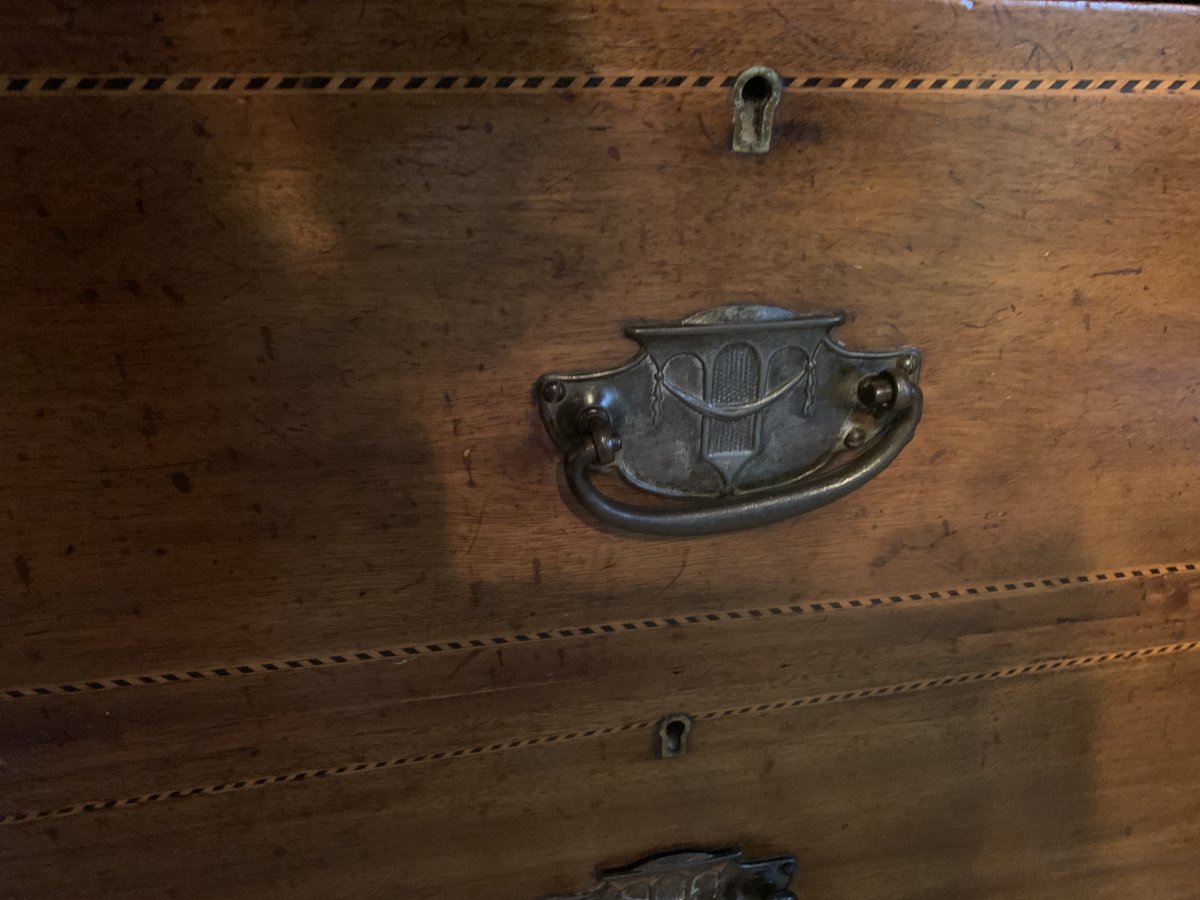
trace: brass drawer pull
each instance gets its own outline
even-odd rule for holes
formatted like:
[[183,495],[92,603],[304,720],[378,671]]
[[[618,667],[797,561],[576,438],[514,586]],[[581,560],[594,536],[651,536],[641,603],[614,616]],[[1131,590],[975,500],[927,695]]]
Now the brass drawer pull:
[[[922,394],[917,382],[922,358],[914,348],[853,352],[834,340],[830,331],[845,320],[841,314],[799,315],[773,306],[717,307],[672,324],[629,326],[627,333],[643,350],[620,368],[596,372],[544,375],[537,384],[536,395],[543,423],[564,455],[567,484],[583,505],[601,521],[629,530],[662,535],[693,535],[732,531],[771,523],[820,507],[855,490],[886,468],[912,438],[922,413]],[[595,470],[615,470],[630,486],[676,502],[652,506],[631,505],[604,495],[591,478]]]
[[596,885],[582,892],[549,900],[694,900],[796,900],[796,895],[789,889],[796,870],[795,857],[784,856],[758,861],[746,861],[739,850],[713,851],[698,850],[660,854],[625,868],[601,871]]

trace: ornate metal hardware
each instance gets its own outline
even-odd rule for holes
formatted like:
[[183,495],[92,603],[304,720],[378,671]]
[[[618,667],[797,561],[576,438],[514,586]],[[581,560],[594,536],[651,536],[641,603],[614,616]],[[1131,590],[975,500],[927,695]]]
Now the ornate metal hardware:
[[733,111],[733,126],[731,147],[734,153],[765,154],[770,150],[774,115],[783,91],[783,81],[776,71],[766,66],[754,66],[743,71],[736,79],[731,92]]
[[[567,482],[585,508],[606,523],[649,534],[690,535],[736,530],[779,521],[836,500],[864,484],[890,464],[914,435],[922,410],[922,395],[917,383],[922,358],[917,350],[851,351],[833,339],[830,331],[845,320],[841,314],[799,315],[777,307],[733,305],[704,311],[673,324],[629,326],[627,335],[642,346],[641,352],[619,368],[596,372],[544,375],[535,387],[539,411],[551,437],[564,454]],[[676,502],[652,506],[631,505],[603,495],[592,479],[594,470],[613,470],[635,488]]]
[[744,862],[740,851],[719,852],[689,851],[661,855],[625,868],[600,873],[597,885],[581,893],[546,900],[797,900],[788,888],[795,871],[795,859],[789,856],[756,862]]

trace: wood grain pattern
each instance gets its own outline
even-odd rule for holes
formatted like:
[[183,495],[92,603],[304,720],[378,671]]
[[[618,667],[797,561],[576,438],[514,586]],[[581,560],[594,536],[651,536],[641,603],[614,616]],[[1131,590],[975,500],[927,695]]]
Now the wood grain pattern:
[[[726,116],[722,97],[643,94],[592,99],[584,110],[565,98],[263,98],[234,106],[218,98],[149,106],[106,99],[15,105],[4,121],[8,161],[20,175],[6,186],[3,236],[19,262],[9,312],[3,480],[11,531],[3,661],[9,685],[577,624],[603,617],[682,612],[954,585],[969,580],[1068,573],[1196,555],[1195,402],[1200,315],[1189,298],[1198,273],[1185,222],[1196,205],[1194,119],[1179,114],[1181,98],[1094,98],[1089,102],[823,97],[786,99],[778,148],[763,161],[731,157],[720,144]],[[619,362],[632,352],[619,323],[751,299],[856,313],[846,342],[924,347],[929,414],[914,443],[885,475],[844,502],[762,533],[672,543],[603,532],[575,513],[527,393],[541,371]],[[22,149],[39,134],[55,138],[78,163]]]
[[[723,91],[649,91],[129,97],[109,93],[11,99],[0,117],[0,261],[6,284],[0,403],[0,689],[59,685],[0,702],[0,897],[536,897],[585,887],[594,869],[686,843],[798,854],[802,897],[1194,897],[1200,800],[1189,699],[1200,684],[1200,543],[1196,210],[1200,95],[786,94],[768,157],[732,157]],[[367,3],[33,6],[0,12],[6,72],[726,71],[764,60],[785,69],[902,72],[1200,72],[1196,13],[1013,3],[851,2],[622,4]],[[635,537],[596,527],[571,500],[528,393],[540,372],[620,363],[633,351],[619,327],[633,318],[673,318],[733,300],[850,311],[846,344],[923,347],[927,413],[914,442],[885,474],[841,503],[762,531],[680,541]],[[435,643],[437,652],[90,692],[65,689],[91,680]],[[679,708],[704,714],[684,759],[656,761],[648,724]],[[724,717],[716,712],[903,684],[926,687]],[[672,625],[669,618],[794,605],[799,612]],[[327,779],[297,774],[415,756],[422,761]],[[564,630],[570,635],[479,647],[471,639]],[[269,787],[204,791],[264,776],[287,778]],[[425,755],[524,741],[466,759]],[[81,803],[142,797],[127,808],[90,812]],[[1034,664],[1066,658],[1079,669],[1042,675]],[[846,598],[916,597],[852,609]],[[14,812],[68,811],[8,825]],[[580,626],[639,620],[611,634]]]

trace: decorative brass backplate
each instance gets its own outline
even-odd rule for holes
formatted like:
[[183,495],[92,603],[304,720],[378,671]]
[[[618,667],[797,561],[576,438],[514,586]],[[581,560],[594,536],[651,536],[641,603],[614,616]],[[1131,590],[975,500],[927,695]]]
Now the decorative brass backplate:
[[789,888],[795,869],[795,859],[789,856],[754,862],[743,862],[741,851],[684,851],[655,856],[626,868],[600,872],[598,884],[580,893],[546,900],[797,900]]
[[[868,351],[852,350],[835,341],[830,332],[845,320],[841,314],[799,315],[774,306],[738,305],[709,309],[678,322],[631,325],[626,331],[642,350],[621,367],[598,371],[543,375],[535,391],[541,415],[550,436],[564,453],[568,484],[586,508],[605,522],[633,530],[675,535],[709,533],[765,524],[815,508],[856,489],[888,465],[912,436],[921,415],[920,353],[912,347]],[[610,470],[641,491],[681,502],[674,506],[636,507],[607,498],[591,480],[592,471]]]

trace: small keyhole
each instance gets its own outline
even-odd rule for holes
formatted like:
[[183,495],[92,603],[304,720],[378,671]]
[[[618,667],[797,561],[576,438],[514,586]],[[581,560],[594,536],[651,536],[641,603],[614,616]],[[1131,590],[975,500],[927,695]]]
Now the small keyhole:
[[688,739],[692,722],[691,717],[685,714],[679,713],[669,715],[660,720],[658,731],[659,735],[659,756],[664,759],[680,756],[687,752],[688,746]]
[[769,98],[772,92],[772,87],[768,80],[761,75],[755,75],[746,81],[742,87],[742,99],[747,103],[753,104],[760,103]]
[[671,722],[666,726],[665,745],[668,755],[676,755],[682,750],[686,728],[685,724],[681,721],[676,720]]

